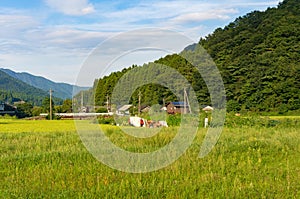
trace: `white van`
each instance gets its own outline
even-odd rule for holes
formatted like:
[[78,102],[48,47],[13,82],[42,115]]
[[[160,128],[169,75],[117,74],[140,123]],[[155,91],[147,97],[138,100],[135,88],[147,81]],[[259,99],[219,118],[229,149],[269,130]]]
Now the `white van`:
[[142,118],[136,116],[134,117],[130,117],[129,122],[129,124],[135,127],[146,127],[146,120]]

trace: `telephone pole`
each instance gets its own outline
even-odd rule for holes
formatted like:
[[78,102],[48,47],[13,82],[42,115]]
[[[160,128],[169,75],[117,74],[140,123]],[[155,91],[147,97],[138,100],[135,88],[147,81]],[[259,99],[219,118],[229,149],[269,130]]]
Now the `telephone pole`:
[[138,99],[138,115],[140,115],[141,109],[141,93],[139,90]]
[[82,90],[81,92],[81,113],[83,111],[84,101],[84,95],[83,97],[84,94]]
[[50,120],[52,120],[52,92],[53,92],[51,88],[50,87],[50,92],[49,90],[50,96],[50,104],[49,102],[50,106]]
[[109,114],[110,110],[109,97],[108,95],[107,95],[106,94],[107,103],[106,101],[107,107],[107,111]]
[[184,114],[188,113],[187,112],[187,107],[190,114],[191,113],[192,113],[190,106],[190,105],[187,93],[185,87],[184,89]]

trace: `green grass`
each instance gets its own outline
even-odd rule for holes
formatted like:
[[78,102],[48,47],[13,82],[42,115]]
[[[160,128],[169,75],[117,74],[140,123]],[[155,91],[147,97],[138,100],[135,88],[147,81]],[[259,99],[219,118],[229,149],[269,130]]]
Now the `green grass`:
[[269,118],[274,119],[284,120],[285,119],[295,119],[300,120],[300,116],[269,116]]
[[[0,119],[0,198],[300,198],[300,192],[300,130],[299,125],[268,127],[261,127],[225,128],[218,143],[209,155],[202,159],[197,158],[201,144],[206,133],[205,129],[199,129],[198,134],[192,145],[182,157],[168,167],[151,173],[137,174],[124,173],[110,168],[94,159],[84,146],[75,130],[74,121],[31,121],[7,119]],[[129,151],[152,151],[171,141],[175,134],[176,128],[167,128],[152,138],[139,139],[123,134],[118,127],[102,126],[108,137],[115,143]]]

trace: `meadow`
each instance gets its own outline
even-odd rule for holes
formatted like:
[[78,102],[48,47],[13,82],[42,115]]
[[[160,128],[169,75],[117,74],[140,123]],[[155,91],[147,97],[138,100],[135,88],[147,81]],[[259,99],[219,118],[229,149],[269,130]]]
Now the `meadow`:
[[[76,131],[74,122],[70,120],[52,121],[32,121],[12,119],[0,119],[0,198],[300,198],[300,127],[298,118],[293,118],[293,121],[287,124],[283,122],[275,126],[243,125],[232,125],[225,127],[217,144],[211,152],[204,158],[198,158],[201,144],[206,133],[206,129],[199,128],[196,139],[186,153],[171,165],[160,170],[148,173],[133,174],[114,170],[98,161],[89,153],[82,143]],[[136,139],[122,133],[117,126],[103,125],[107,136],[114,142],[126,149],[135,151],[144,150],[152,151],[170,142],[175,135],[176,127],[165,128],[158,134],[150,139]],[[84,123],[89,121],[79,121]]]

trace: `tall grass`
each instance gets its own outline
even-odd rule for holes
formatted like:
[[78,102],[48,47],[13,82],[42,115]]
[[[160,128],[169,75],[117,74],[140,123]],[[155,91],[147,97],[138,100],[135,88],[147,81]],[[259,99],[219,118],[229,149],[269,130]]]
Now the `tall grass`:
[[[299,127],[293,122],[288,128],[284,125],[273,127],[244,126],[224,129],[219,141],[209,155],[201,159],[197,158],[201,144],[206,133],[206,129],[200,128],[194,142],[184,155],[168,167],[151,173],[137,174],[124,173],[110,168],[94,159],[83,145],[76,131],[72,121],[38,121],[8,120],[0,120],[0,194],[1,198],[300,198],[300,144]],[[176,127],[166,128],[152,138],[142,139],[134,138],[121,132],[118,127],[102,126],[107,136],[115,143],[127,150],[138,152],[153,151],[170,142],[176,133]]]

